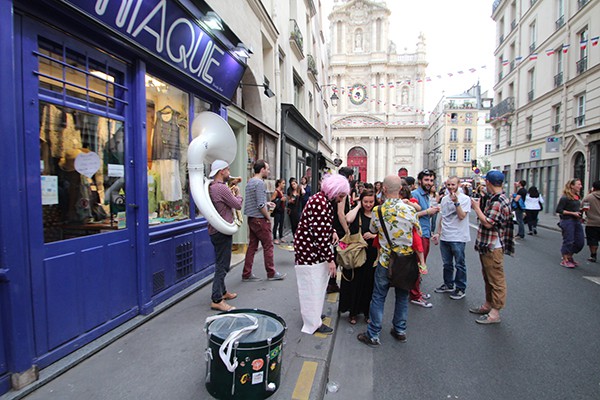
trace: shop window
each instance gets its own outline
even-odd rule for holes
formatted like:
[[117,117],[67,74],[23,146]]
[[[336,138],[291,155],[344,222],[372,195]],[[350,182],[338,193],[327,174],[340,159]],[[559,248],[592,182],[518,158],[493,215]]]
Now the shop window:
[[185,219],[189,218],[189,209],[190,201],[187,167],[187,153],[189,142],[189,95],[182,90],[158,79],[150,75],[146,75],[146,108],[148,179],[148,216],[150,225],[156,225]]
[[124,162],[125,152],[124,112],[126,91],[124,65],[100,53],[94,54],[93,50],[83,52],[40,37],[36,54],[38,62],[36,74],[38,78],[39,102],[40,167],[42,219],[45,243],[102,233],[126,227],[125,174]]

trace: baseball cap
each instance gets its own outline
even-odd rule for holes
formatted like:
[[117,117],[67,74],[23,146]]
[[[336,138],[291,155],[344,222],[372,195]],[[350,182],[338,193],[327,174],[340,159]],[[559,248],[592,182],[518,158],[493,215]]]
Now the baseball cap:
[[229,167],[229,165],[226,161],[220,160],[216,160],[212,163],[211,168],[211,170],[209,176],[209,178],[213,178],[219,171],[228,167]]
[[503,173],[497,170],[491,170],[485,175],[485,179],[495,186],[501,186],[505,179],[505,177]]

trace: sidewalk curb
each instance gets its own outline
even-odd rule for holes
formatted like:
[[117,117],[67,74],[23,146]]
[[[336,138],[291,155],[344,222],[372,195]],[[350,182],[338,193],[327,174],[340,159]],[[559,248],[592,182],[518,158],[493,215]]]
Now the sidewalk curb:
[[[18,391],[9,392],[2,396],[0,396],[0,400],[16,400],[21,399],[35,391],[102,350],[154,318],[202,288],[209,284],[213,281],[214,272],[206,277],[190,286],[156,306],[153,312],[147,315],[138,315],[125,323],[110,331],[76,351],[41,370],[39,374],[39,379],[29,385]],[[230,270],[243,263],[244,258],[230,265]]]

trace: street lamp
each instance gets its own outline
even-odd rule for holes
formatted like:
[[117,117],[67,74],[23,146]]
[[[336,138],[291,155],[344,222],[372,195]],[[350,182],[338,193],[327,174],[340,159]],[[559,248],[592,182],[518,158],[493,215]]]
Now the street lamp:
[[331,103],[333,107],[337,107],[339,98],[335,92],[334,91],[331,97],[330,96]]

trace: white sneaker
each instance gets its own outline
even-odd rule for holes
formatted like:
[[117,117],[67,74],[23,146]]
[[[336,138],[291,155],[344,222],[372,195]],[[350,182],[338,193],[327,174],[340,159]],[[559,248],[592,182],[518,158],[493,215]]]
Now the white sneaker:
[[423,299],[420,299],[416,300],[410,300],[411,303],[417,305],[421,306],[425,308],[431,308],[432,306],[432,304]]

